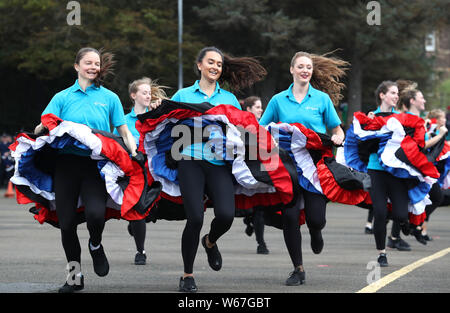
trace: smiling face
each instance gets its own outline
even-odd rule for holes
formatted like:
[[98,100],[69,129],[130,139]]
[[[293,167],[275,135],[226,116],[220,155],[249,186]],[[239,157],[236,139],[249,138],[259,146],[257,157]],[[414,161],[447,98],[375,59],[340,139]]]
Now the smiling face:
[[398,93],[398,87],[394,85],[394,86],[389,87],[389,88],[386,93],[380,93],[379,96],[381,100],[381,105],[382,105],[387,109],[391,109],[395,107],[397,103],[399,98]]
[[262,104],[260,100],[256,100],[254,103],[254,105],[250,107],[247,107],[247,111],[248,111],[254,114],[257,119],[260,119],[263,111],[262,106]]
[[438,127],[441,127],[446,125],[446,115],[444,114],[440,114],[442,115],[439,115],[436,119]]
[[97,76],[100,70],[100,56],[96,53],[92,51],[90,51],[85,54],[80,60],[78,64],[76,62],[74,66],[76,68],[75,69],[78,73],[78,78],[84,80],[93,81]]
[[141,84],[137,87],[137,91],[135,93],[131,93],[130,96],[134,101],[136,107],[137,106],[148,108],[150,106],[151,98],[151,89],[150,85],[146,84]]
[[209,81],[209,82],[213,82],[217,81],[220,77],[222,72],[223,62],[222,56],[218,53],[214,51],[208,51],[200,62],[197,63],[197,67],[201,75],[201,79],[205,79]]
[[411,106],[412,107],[416,109],[417,111],[421,112],[425,110],[425,105],[426,101],[423,95],[420,91],[417,91],[417,92],[414,98],[410,100]]
[[295,83],[305,84],[309,82],[312,76],[313,70],[313,64],[311,59],[305,56],[300,56],[295,60],[294,64],[290,68],[290,73],[292,74],[294,82]]

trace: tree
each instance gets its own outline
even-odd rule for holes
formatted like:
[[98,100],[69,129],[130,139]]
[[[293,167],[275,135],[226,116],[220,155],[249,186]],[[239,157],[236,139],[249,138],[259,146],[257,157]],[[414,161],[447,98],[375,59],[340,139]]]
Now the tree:
[[[285,88],[291,78],[289,72],[290,60],[296,50],[308,50],[315,46],[312,36],[307,34],[314,28],[314,21],[310,18],[306,17],[299,19],[289,18],[280,8],[278,3],[265,0],[259,1],[250,1],[229,0],[217,1],[211,0],[202,2],[202,6],[196,6],[193,10],[204,23],[201,27],[202,32],[211,44],[217,46],[227,53],[237,56],[250,56],[259,57],[269,73],[265,80],[257,84],[250,90],[243,91],[240,95],[259,94],[265,104],[272,97],[275,92]],[[299,37],[299,29],[305,30]]]
[[316,21],[316,27],[314,31],[316,33],[317,45],[341,50],[340,55],[351,63],[351,69],[348,75],[347,86],[348,116],[347,125],[351,122],[354,111],[374,109],[373,91],[382,80],[395,80],[400,78],[418,81],[422,89],[430,86],[428,80],[432,71],[431,60],[426,57],[424,49],[424,40],[425,34],[434,28],[437,23],[448,16],[448,2],[444,0],[428,2],[418,0],[405,2],[397,2],[385,0],[375,1],[379,3],[380,25],[369,25],[368,20],[368,15],[373,12],[373,7],[367,6],[368,1],[351,0],[337,0],[332,2],[302,1],[302,5],[295,5],[293,1],[284,2],[284,10],[292,17],[300,13],[308,15]]
[[[31,0],[0,0],[0,12],[2,16],[0,24],[0,38],[2,45],[0,52],[0,69],[9,77],[3,82],[6,87],[1,102],[2,124],[9,128],[22,128],[31,129],[38,123],[40,114],[55,93],[73,84],[75,76],[73,65],[76,52],[83,46],[102,47],[114,53],[116,61],[115,75],[107,80],[106,86],[118,93],[125,107],[130,105],[128,94],[128,83],[135,79],[145,76],[157,79],[161,84],[176,87],[167,91],[170,95],[176,91],[178,54],[177,39],[177,5],[175,0],[154,0],[149,7],[147,1],[122,1],[112,0],[107,3],[98,0],[81,3],[81,25],[68,25],[67,16],[70,12],[66,7],[67,3],[54,0],[35,1]],[[189,33],[189,27],[185,27],[184,58],[191,61],[203,43]],[[188,79],[193,79],[194,73],[186,70]],[[16,85],[17,80],[21,81],[21,87]]]

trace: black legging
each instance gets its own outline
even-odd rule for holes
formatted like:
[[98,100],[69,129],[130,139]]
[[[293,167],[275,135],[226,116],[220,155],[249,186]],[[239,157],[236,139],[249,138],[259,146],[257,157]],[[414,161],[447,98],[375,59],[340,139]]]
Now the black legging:
[[63,246],[66,256],[68,262],[75,261],[80,262],[81,249],[77,233],[78,220],[76,211],[79,197],[80,197],[85,207],[85,213],[87,228],[89,232],[91,243],[95,246],[100,245],[102,238],[102,233],[104,228],[107,194],[104,182],[100,176],[97,166],[97,162],[87,157],[68,154],[61,154],[57,159],[55,167],[54,184],[56,207],[56,212],[58,217],[61,233]]
[[230,229],[235,215],[235,202],[233,179],[230,169],[225,166],[218,166],[202,160],[180,160],[178,163],[178,179],[186,215],[187,221],[182,236],[182,254],[184,265],[184,272],[188,274],[193,273],[193,266],[199,242],[200,232],[203,224],[204,212],[204,204],[203,199],[205,192],[213,203],[215,216],[211,224],[208,238],[211,243],[215,243],[220,237]]
[[253,225],[255,234],[256,242],[257,240],[258,245],[265,245],[264,236],[264,226],[265,228],[264,219],[264,211],[260,209],[256,209],[258,210],[255,210],[252,216]]
[[134,220],[129,222],[130,224],[131,230],[135,241],[136,247],[138,252],[143,253],[146,234],[146,223],[145,219],[140,219],[142,220]]
[[401,226],[399,222],[397,221],[393,221],[392,224],[391,233],[391,237],[399,239],[401,235],[400,233],[401,231]]
[[[441,202],[443,198],[443,194],[439,184],[435,183],[431,188],[429,192],[430,200],[433,203],[425,207],[426,216],[425,221],[429,222],[428,221],[431,214],[437,207]],[[391,236],[395,238],[399,238],[400,236],[401,226],[399,222],[397,221],[393,221],[391,232]]]
[[443,200],[444,196],[441,188],[438,182],[432,185],[432,186],[429,193],[430,201],[431,199],[432,204],[426,206],[425,211],[426,212],[426,216],[425,221],[429,222],[428,221],[430,216],[436,208],[440,205]]
[[322,195],[303,190],[296,203],[292,208],[283,209],[282,213],[283,229],[284,240],[294,267],[297,267],[303,264],[301,242],[302,240],[299,223],[301,196],[303,196],[304,202],[304,210],[306,223],[309,229],[310,233],[318,232],[324,228],[326,223],[326,198]]
[[369,208],[368,211],[367,222],[372,223],[373,219],[373,207]]
[[384,250],[386,242],[386,222],[388,214],[387,205],[387,199],[390,198],[392,205],[392,210],[391,215],[394,222],[396,221],[401,224],[408,223],[408,202],[409,202],[407,185],[404,180],[396,177],[385,171],[372,170],[368,170],[368,174],[370,175],[372,186],[369,192],[373,203],[374,217],[374,223],[373,227],[376,245],[377,250]]

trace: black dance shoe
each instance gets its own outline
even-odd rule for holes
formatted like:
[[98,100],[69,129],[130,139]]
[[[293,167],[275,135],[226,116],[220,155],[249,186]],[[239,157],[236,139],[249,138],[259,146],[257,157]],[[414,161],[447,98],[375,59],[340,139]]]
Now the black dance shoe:
[[107,275],[109,271],[109,265],[108,261],[104,252],[103,245],[102,247],[101,243],[99,248],[95,250],[91,250],[91,242],[89,239],[88,248],[90,253],[93,260],[93,265],[95,273],[99,276],[102,277]]
[[183,278],[184,277],[180,277],[179,287],[179,291],[182,292],[192,293],[196,293],[198,289],[197,288],[194,278],[190,276]]
[[288,286],[297,286],[301,285],[305,283],[305,272],[299,270],[301,269],[297,268],[292,272],[291,272],[289,277],[288,278],[285,283]]
[[428,244],[427,243],[427,241],[422,234],[421,229],[414,228],[412,231],[413,234],[417,241],[424,245]]
[[221,269],[222,265],[222,258],[219,250],[216,243],[212,248],[208,248],[206,244],[206,239],[208,235],[204,235],[201,241],[203,246],[204,247],[207,254],[209,266],[215,271],[219,271]]
[[269,250],[267,248],[266,244],[264,243],[257,246],[257,254],[261,254],[265,255],[269,254]]
[[379,263],[380,267],[387,267],[388,265],[387,257],[385,253],[380,253],[377,261]]
[[146,257],[147,259],[145,252],[141,253],[142,252],[137,252],[135,256],[135,260],[134,261],[135,265],[145,265],[146,263]]
[[58,293],[74,293],[75,291],[79,291],[84,289],[84,277],[83,274],[80,278],[80,284],[68,284],[67,280],[64,285],[58,289]]
[[411,248],[409,244],[401,238],[393,239],[392,240],[391,236],[388,236],[388,239],[387,246],[394,249],[394,248],[400,251],[411,251]]

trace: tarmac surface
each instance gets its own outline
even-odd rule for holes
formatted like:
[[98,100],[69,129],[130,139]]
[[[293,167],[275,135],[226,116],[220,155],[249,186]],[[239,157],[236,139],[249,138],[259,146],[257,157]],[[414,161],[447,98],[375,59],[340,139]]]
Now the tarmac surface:
[[[306,226],[301,227],[304,266],[306,273],[306,284],[294,287],[285,286],[284,282],[292,270],[291,262],[283,241],[282,231],[272,227],[265,226],[265,240],[270,251],[268,255],[257,255],[255,236],[249,237],[244,233],[245,226],[242,218],[236,218],[230,230],[217,242],[223,257],[223,267],[218,273],[208,267],[205,251],[200,243],[194,267],[195,278],[200,293],[245,293],[249,294],[286,293],[354,293],[368,286],[368,278],[374,277],[373,266],[378,256],[373,235],[363,234],[367,211],[358,207],[329,203],[327,207],[327,224],[323,232],[325,247],[321,254],[316,255],[311,252],[309,234]],[[102,242],[110,264],[110,273],[105,277],[99,277],[94,273],[90,256],[87,249],[88,235],[85,223],[79,226],[78,231],[82,249],[82,270],[85,277],[85,288],[81,293],[178,293],[178,282],[183,270],[180,240],[185,221],[161,221],[147,224],[147,233],[145,246],[147,254],[147,266],[134,266],[135,243],[127,231],[127,221],[111,220],[106,223]],[[0,293],[53,293],[64,284],[66,276],[66,262],[60,238],[59,230],[47,224],[40,225],[28,211],[31,205],[17,205],[15,199],[3,197],[5,190],[0,190]],[[434,240],[425,245],[420,244],[413,236],[403,237],[411,246],[412,251],[403,252],[387,248],[389,267],[377,268],[382,278],[413,263],[450,247],[450,207],[438,207],[430,218],[429,233]],[[380,293],[450,293],[450,252],[403,274],[376,291]],[[207,232],[213,215],[212,210],[207,209],[201,236]],[[389,222],[388,233],[392,227]]]

